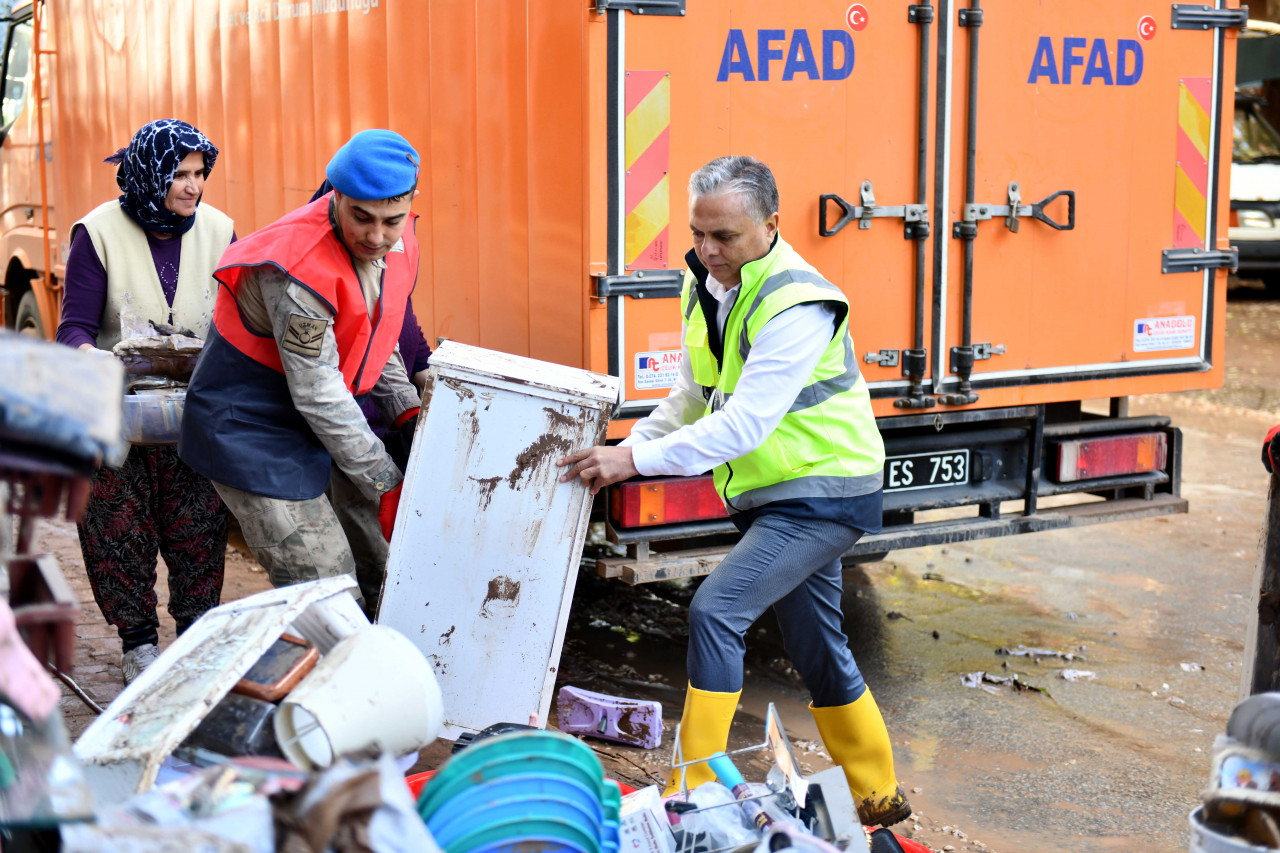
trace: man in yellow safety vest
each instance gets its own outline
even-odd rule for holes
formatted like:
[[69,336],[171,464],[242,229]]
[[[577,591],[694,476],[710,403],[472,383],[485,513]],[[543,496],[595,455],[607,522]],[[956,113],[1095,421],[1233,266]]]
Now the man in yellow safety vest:
[[[811,693],[813,717],[833,759],[843,767],[864,824],[891,825],[912,813],[895,775],[891,745],[884,721],[851,655],[841,625],[841,556],[865,533],[881,530],[884,450],[848,330],[849,303],[843,292],[806,263],[779,235],[778,192],[769,167],[752,157],[732,156],[712,160],[689,179],[690,221],[694,247],[687,255],[682,297],[683,358],[679,379],[667,398],[620,445],[589,448],[564,458],[565,481],[579,476],[592,491],[636,475],[692,475],[712,470],[715,484],[743,538],[700,586],[690,606],[689,681],[681,726],[681,749],[686,762],[724,750],[742,687],[745,631],[771,605],[778,618],[787,651]],[[714,777],[705,763],[688,768],[685,781],[691,787]]]

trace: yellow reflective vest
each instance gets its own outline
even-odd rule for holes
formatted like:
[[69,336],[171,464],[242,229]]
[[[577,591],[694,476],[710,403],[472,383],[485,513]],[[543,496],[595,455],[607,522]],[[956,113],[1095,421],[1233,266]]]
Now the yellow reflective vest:
[[684,340],[694,381],[702,386],[708,414],[718,410],[732,397],[754,341],[769,320],[787,308],[806,302],[833,302],[838,319],[832,337],[812,375],[776,429],[755,450],[713,469],[716,488],[730,511],[744,511],[782,500],[851,498],[872,493],[881,488],[885,453],[871,408],[868,388],[858,368],[848,328],[849,303],[842,291],[821,276],[778,235],[767,256],[742,266],[740,291],[725,324],[723,360],[718,361],[710,345],[708,321],[698,301],[699,273],[705,281],[705,270],[693,271],[697,258],[690,252],[690,270],[685,274],[681,301],[685,324]]

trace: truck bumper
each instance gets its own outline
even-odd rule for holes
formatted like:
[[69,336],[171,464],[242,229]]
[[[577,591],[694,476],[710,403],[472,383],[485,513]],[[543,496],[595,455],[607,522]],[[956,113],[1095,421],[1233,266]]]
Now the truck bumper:
[[[930,545],[940,545],[1189,511],[1187,502],[1180,497],[1181,433],[1166,417],[1088,417],[1078,412],[1052,412],[1056,422],[1046,423],[1043,405],[1003,409],[960,411],[883,419],[880,424],[888,458],[924,460],[965,453],[967,473],[964,481],[920,487],[921,479],[894,484],[887,466],[883,531],[863,537],[845,556],[851,560],[879,558],[888,551]],[[596,566],[598,574],[632,584],[710,574],[736,540],[736,529],[728,519],[625,529],[609,524],[608,539],[627,548],[627,556],[600,558]],[[1166,450],[1162,468],[1126,475],[1056,483],[1049,473],[1057,449],[1062,443],[1094,440],[1163,433]],[[1040,499],[1053,497],[1053,507],[1040,507]]]

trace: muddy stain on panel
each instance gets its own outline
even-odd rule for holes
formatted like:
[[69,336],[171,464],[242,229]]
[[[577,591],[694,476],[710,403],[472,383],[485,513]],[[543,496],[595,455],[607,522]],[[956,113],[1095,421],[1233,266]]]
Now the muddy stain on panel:
[[446,645],[450,643],[452,636],[456,630],[456,625],[451,625],[447,631],[440,635],[439,640],[441,645]]
[[487,593],[480,610],[480,615],[486,618],[500,611],[514,611],[519,602],[521,587],[521,582],[504,575],[500,575],[489,579]]
[[469,386],[462,381],[458,379],[450,377],[442,377],[441,380],[458,394],[459,399],[475,399],[475,393]]
[[425,413],[429,410],[435,387],[436,381],[434,372],[429,372],[422,393],[420,406],[423,413]]
[[517,455],[515,466],[506,478],[509,486],[514,490],[518,483],[526,474],[531,474],[545,464],[553,466],[555,461],[572,451],[572,444],[567,437],[547,433],[541,436]]
[[481,511],[487,510],[490,504],[493,493],[502,477],[493,477],[485,478],[467,477],[479,485],[479,502]]
[[551,429],[554,430],[558,427],[564,429],[574,429],[579,426],[578,420],[556,409],[549,407],[544,407],[543,411],[547,414],[548,422]]

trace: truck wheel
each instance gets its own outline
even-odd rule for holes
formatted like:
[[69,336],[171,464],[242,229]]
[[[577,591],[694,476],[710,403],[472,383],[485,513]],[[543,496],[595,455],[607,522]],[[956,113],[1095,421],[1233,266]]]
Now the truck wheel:
[[33,291],[27,290],[19,301],[16,309],[14,328],[20,333],[44,340],[44,328],[37,301]]

